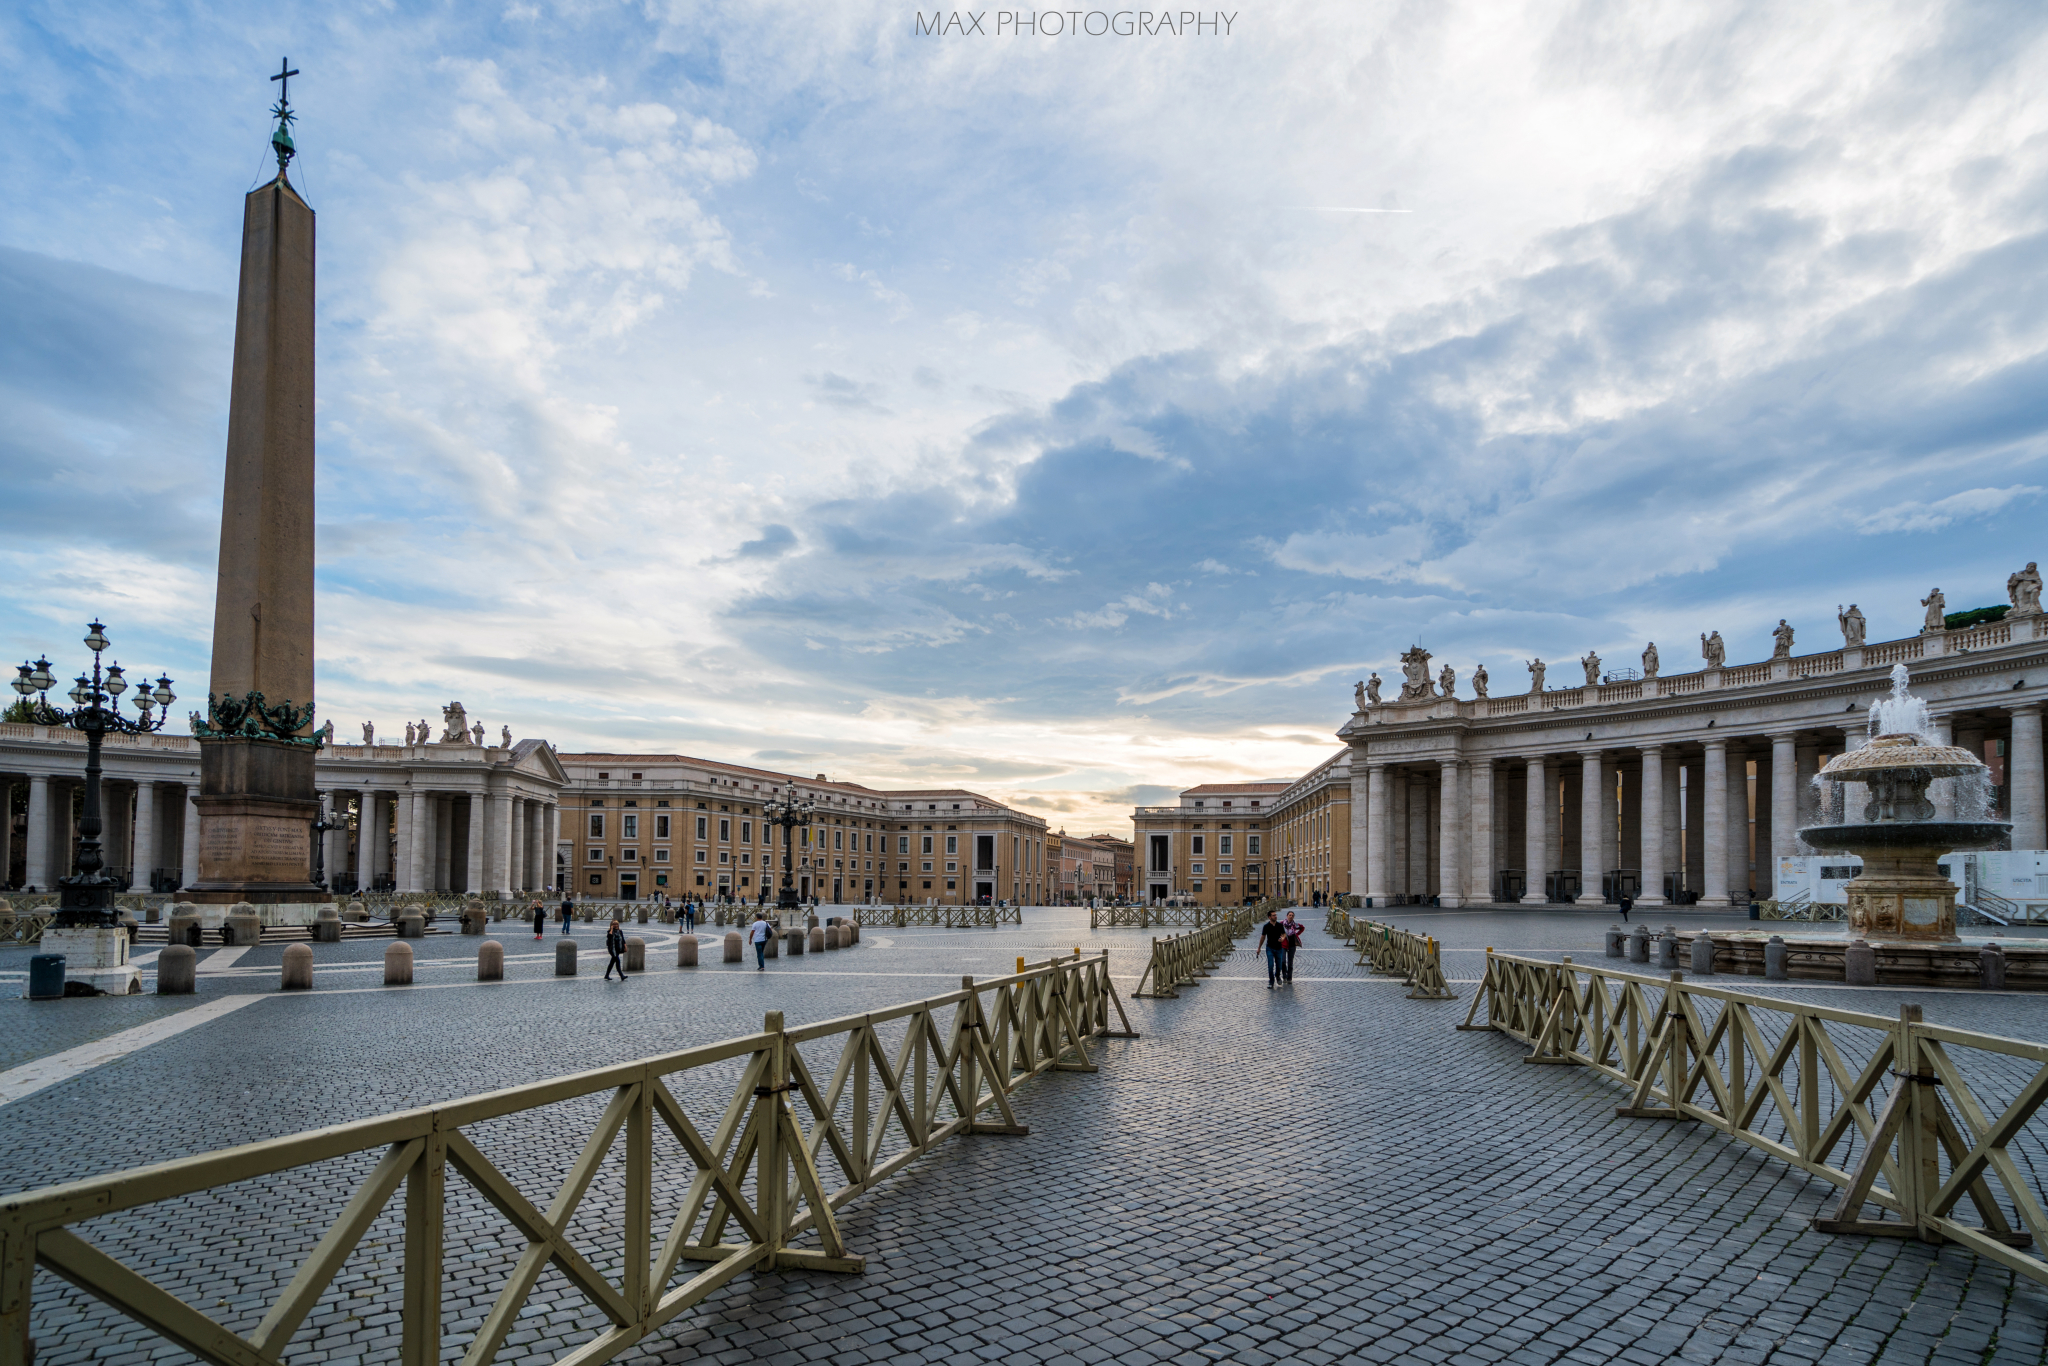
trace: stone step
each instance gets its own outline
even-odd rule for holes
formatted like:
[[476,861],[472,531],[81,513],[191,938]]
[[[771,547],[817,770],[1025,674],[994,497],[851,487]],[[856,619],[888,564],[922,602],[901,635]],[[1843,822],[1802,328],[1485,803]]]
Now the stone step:
[[[389,921],[343,922],[341,936],[344,941],[394,937],[394,929]],[[312,942],[311,927],[293,926],[265,926],[262,931],[261,944]],[[140,944],[168,944],[168,924],[141,924],[135,943]],[[453,931],[437,926],[426,926],[424,932],[428,935],[446,935]],[[206,942],[212,944],[219,939],[219,929],[207,931]]]

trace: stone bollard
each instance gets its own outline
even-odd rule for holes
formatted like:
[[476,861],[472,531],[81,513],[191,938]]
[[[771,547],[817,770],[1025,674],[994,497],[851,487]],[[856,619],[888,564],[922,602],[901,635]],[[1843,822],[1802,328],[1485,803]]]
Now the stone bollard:
[[578,951],[574,939],[564,938],[556,942],[554,971],[556,976],[573,976],[577,974]]
[[826,927],[824,931],[824,947],[828,950],[838,950],[844,946],[844,930],[837,924],[833,924]]
[[729,963],[741,962],[743,958],[742,935],[736,930],[728,931],[723,938],[723,961]]
[[645,972],[646,945],[644,939],[637,937],[628,937],[625,942],[625,971],[630,972]]
[[[767,958],[779,958],[783,937],[771,931],[765,942],[765,954]],[[792,954],[802,951],[792,942]]]
[[1617,924],[1605,931],[1605,955],[1610,958],[1623,958],[1626,952],[1625,943],[1628,932]]
[[424,937],[425,920],[416,910],[410,910],[396,921],[395,930],[397,937],[403,939],[415,939]]
[[856,945],[860,942],[861,927],[858,921],[852,921],[848,927],[851,931],[851,944]]
[[321,943],[337,943],[341,942],[342,921],[338,909],[330,903],[322,906],[316,914],[316,919],[311,928],[313,941]]
[[1873,986],[1877,984],[1876,957],[1874,950],[1866,941],[1858,939],[1851,942],[1844,951],[1844,983],[1851,985]]
[[410,985],[413,979],[413,951],[410,945],[400,942],[393,942],[384,952],[384,985]]
[[637,915],[637,922],[644,925],[649,923],[650,917],[650,911],[648,906],[644,903],[638,908]]
[[157,960],[157,993],[162,994],[190,994],[196,992],[196,954],[192,948],[184,944],[175,943],[162,951]]
[[1709,933],[1704,929],[1696,934],[1690,946],[1691,971],[1697,975],[1714,975],[1714,943]]
[[200,918],[196,910],[181,909],[174,912],[170,920],[167,936],[168,942],[174,945],[183,945],[195,948],[201,945],[203,933]]
[[810,914],[806,916],[805,929],[817,929],[820,925],[819,917],[815,914]]
[[1650,955],[1649,948],[1649,934],[1646,926],[1638,924],[1628,938],[1627,945],[1627,957],[1629,961],[1641,964],[1648,964]]
[[678,942],[678,968],[698,966],[699,942],[695,935],[683,935]]
[[814,924],[808,933],[808,948],[815,952],[822,952],[825,947],[824,929],[815,926],[815,917],[813,917]]
[[1767,980],[1782,981],[1788,980],[1788,950],[1782,936],[1774,935],[1769,937],[1764,950],[1764,975]]
[[471,900],[465,904],[459,918],[460,932],[468,936],[480,936],[485,934],[488,921],[488,916],[484,903],[479,900]]
[[364,903],[359,900],[352,900],[348,904],[342,918],[350,922],[363,922],[368,920],[369,916]]
[[2007,960],[2001,945],[1987,944],[1980,948],[1979,958],[1980,988],[2000,991],[2006,987]]
[[262,928],[257,912],[250,902],[238,902],[231,907],[224,920],[224,942],[230,945],[252,946],[260,943]]
[[311,948],[306,943],[295,943],[287,946],[283,953],[280,990],[309,989],[313,986],[313,956]]
[[504,949],[501,942],[487,939],[478,949],[477,981],[502,981],[504,977]]

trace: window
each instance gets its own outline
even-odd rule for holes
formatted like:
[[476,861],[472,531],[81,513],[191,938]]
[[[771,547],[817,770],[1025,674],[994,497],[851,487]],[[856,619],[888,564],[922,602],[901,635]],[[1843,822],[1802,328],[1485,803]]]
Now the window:
[[1193,862],[1190,867],[1190,873],[1199,875],[1205,872],[1205,864],[1201,862]]
[[729,851],[724,850],[720,850],[718,855],[720,864],[729,864],[731,860],[731,855]]
[[946,865],[946,871],[950,873],[955,873],[958,871],[956,862],[948,862]]
[[636,814],[625,814],[622,819],[622,838],[627,840],[638,839],[638,818]]
[[1232,873],[1233,869],[1233,865],[1227,861],[1219,864],[1218,872],[1222,875],[1227,875]]
[[910,871],[910,867],[908,862],[899,862],[899,873],[906,873]]
[[707,835],[707,817],[699,816],[696,820],[696,838],[703,841]]
[[928,873],[932,872],[933,866],[932,861],[923,861],[921,871]]
[[1252,856],[1258,856],[1262,853],[1261,844],[1261,835],[1253,834],[1247,836],[1247,853]]
[[719,822],[719,842],[729,842],[731,837],[731,830],[732,822],[727,818],[721,818]]
[[632,848],[626,848],[622,850],[621,857],[622,861],[630,863],[636,861],[637,855],[637,851]]
[[1198,893],[1203,892],[1204,885],[1201,880],[1196,880],[1191,883],[1191,891]]
[[1226,856],[1233,853],[1233,845],[1234,835],[1224,834],[1219,837],[1219,853]]
[[670,802],[666,800],[659,800],[654,804],[659,808],[667,808],[670,806]]
[[699,849],[695,851],[695,861],[700,864],[707,862],[707,852],[703,849]]
[[655,839],[670,839],[670,816],[666,814],[660,814],[655,817]]
[[654,861],[665,863],[669,861],[670,857],[670,851],[665,848],[657,848],[653,854]]
[[908,854],[910,851],[910,840],[908,836],[898,836],[898,854]]
[[591,807],[596,808],[602,808],[605,804],[605,799],[593,799],[590,803]]
[[933,837],[929,835],[922,836],[922,853],[928,855],[933,854]]
[[745,843],[752,843],[752,821],[743,820],[740,825],[740,842]]
[[1218,882],[1218,891],[1222,893],[1230,893],[1233,889],[1233,884],[1229,882]]
[[874,853],[874,837],[871,833],[866,836],[866,852],[870,853]]
[[923,890],[930,890],[932,886],[932,882],[928,879],[923,881]]
[[957,835],[948,835],[946,838],[946,853],[949,855],[957,855],[958,851],[958,839]]
[[1199,856],[1205,854],[1205,835],[1192,835],[1191,851],[1193,855]]
[[833,833],[833,846],[836,850],[844,848],[843,839],[844,831],[836,830]]
[[587,850],[587,862],[596,863],[602,863],[604,860],[604,851],[600,848],[593,847]]
[[604,839],[604,815],[600,813],[592,813],[589,817],[589,839]]
[[742,865],[751,865],[751,851],[740,853],[740,861]]
[[956,881],[952,879],[948,879],[946,886],[948,891],[956,889]]
[[593,873],[589,877],[589,885],[594,886],[602,886],[602,874]]

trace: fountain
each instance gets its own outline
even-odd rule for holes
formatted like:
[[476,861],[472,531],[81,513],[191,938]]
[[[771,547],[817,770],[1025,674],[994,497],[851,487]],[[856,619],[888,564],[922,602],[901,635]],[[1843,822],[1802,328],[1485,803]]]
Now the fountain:
[[[1955,887],[1936,865],[1950,851],[2005,848],[2012,828],[2008,822],[1975,817],[1975,811],[1944,820],[1927,791],[1932,782],[1950,778],[1959,797],[1985,791],[1989,770],[1967,749],[1926,743],[1932,725],[1925,703],[1908,693],[1909,672],[1903,664],[1893,667],[1891,695],[1870,706],[1870,741],[1862,748],[1836,756],[1820,771],[1815,782],[1834,786],[1821,824],[1800,829],[1801,839],[1817,850],[1844,852],[1862,857],[1863,871],[1846,886],[1848,932],[1851,939],[1937,943],[1955,943]],[[1867,794],[1860,813],[1849,809],[1857,799],[1851,785],[1861,785]]]

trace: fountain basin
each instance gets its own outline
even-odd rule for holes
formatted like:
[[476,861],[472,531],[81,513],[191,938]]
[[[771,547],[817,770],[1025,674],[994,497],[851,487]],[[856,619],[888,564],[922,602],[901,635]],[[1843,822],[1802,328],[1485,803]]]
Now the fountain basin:
[[1817,852],[1855,852],[1911,847],[1938,850],[1935,861],[1949,852],[2010,849],[2010,823],[1985,821],[1938,821],[1870,822],[1801,828],[1798,837]]

